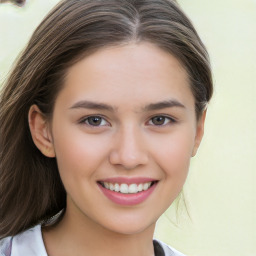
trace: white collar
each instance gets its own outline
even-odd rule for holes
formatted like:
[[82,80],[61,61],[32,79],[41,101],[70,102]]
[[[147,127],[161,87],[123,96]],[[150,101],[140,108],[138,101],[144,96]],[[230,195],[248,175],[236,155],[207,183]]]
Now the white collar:
[[41,225],[38,225],[34,227],[30,229],[29,229],[22,233],[13,237],[12,246],[12,256],[20,256],[24,255],[29,256],[33,256],[38,255],[43,256],[47,256],[47,254],[43,241],[41,229]]

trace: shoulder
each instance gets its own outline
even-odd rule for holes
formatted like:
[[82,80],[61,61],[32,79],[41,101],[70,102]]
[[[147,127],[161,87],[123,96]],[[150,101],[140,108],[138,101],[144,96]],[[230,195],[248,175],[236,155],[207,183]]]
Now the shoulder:
[[[159,240],[154,240],[154,243],[155,247],[161,247],[162,251],[162,255],[167,256],[187,256],[183,254],[170,246]],[[161,255],[160,253],[159,255]]]
[[41,225],[38,225],[21,233],[17,235],[12,237],[8,237],[1,240],[0,241],[0,256],[30,256],[34,255],[47,256],[47,255],[43,242],[41,230]]

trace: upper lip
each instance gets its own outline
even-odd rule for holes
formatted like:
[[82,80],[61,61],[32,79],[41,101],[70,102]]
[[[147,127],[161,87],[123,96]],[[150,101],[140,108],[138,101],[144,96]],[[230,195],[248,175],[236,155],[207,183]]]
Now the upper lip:
[[100,182],[107,182],[115,184],[116,183],[120,184],[124,183],[129,185],[130,184],[137,184],[150,182],[157,181],[157,179],[146,177],[114,177],[112,178],[108,178],[97,181]]

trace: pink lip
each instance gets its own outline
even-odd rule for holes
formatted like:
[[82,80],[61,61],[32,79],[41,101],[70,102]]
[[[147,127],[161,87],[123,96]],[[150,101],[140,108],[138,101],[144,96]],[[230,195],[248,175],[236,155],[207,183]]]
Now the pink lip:
[[[148,190],[139,192],[134,194],[123,194],[118,192],[112,191],[103,187],[99,182],[98,186],[105,196],[113,202],[120,205],[129,206],[139,204],[145,201],[151,194],[154,190],[157,184],[157,182],[151,186]],[[115,179],[110,179],[104,180],[104,182],[108,182],[122,184],[120,183],[132,184],[132,183],[136,184],[148,182],[153,181],[152,179],[138,178],[140,179],[128,179],[128,181],[125,177],[124,179],[117,178]]]

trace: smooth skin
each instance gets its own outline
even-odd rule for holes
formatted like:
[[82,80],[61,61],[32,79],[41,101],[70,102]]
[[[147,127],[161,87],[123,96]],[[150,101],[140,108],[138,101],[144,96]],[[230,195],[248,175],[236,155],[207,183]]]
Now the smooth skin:
[[[154,255],[152,241],[156,221],[180,193],[188,173],[190,158],[195,155],[203,135],[205,112],[198,121],[195,112],[195,102],[189,85],[187,73],[177,59],[154,45],[146,42],[142,42],[104,48],[84,58],[69,69],[62,89],[56,99],[52,120],[47,120],[35,104],[29,110],[29,120],[31,132],[35,144],[46,157],[56,157],[61,178],[67,193],[67,208],[63,220],[56,226],[43,230],[43,236],[48,254],[52,256],[89,255],[95,256],[104,254],[104,256],[122,255],[145,256]],[[147,177],[158,181],[155,190],[146,200],[139,204],[127,206],[117,204],[108,199],[99,188],[98,181],[115,177]]]

